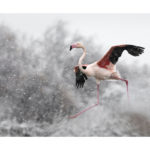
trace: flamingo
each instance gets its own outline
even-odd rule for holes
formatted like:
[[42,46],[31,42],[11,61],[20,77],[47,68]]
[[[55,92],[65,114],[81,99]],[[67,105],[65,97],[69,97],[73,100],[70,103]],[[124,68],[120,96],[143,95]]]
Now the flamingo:
[[99,105],[99,93],[100,81],[103,80],[110,80],[108,79],[115,80],[120,80],[126,82],[127,94],[129,100],[128,87],[128,80],[121,78],[120,74],[117,72],[116,68],[116,64],[119,58],[122,54],[124,50],[127,50],[128,53],[134,56],[138,56],[144,52],[144,48],[139,46],[131,45],[127,44],[121,45],[112,46],[104,56],[99,60],[91,64],[82,64],[82,62],[86,55],[86,48],[80,43],[75,43],[77,44],[72,44],[70,47],[70,51],[74,48],[81,48],[83,51],[83,53],[78,62],[78,64],[79,65],[75,66],[74,70],[76,77],[76,87],[79,88],[83,88],[85,82],[88,78],[89,77],[95,77],[97,86],[97,100],[96,104],[93,105],[70,117],[71,118],[75,118],[87,111],[98,105]]

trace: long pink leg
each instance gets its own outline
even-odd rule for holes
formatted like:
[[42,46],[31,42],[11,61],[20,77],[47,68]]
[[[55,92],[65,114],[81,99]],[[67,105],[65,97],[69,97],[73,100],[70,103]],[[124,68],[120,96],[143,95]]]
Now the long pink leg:
[[129,100],[129,96],[128,87],[128,80],[127,80],[121,78],[117,78],[120,80],[125,82],[126,83],[127,91],[128,100]]
[[97,103],[89,107],[74,115],[69,117],[70,118],[75,118],[82,114],[83,113],[98,105],[99,103],[99,84],[97,84]]

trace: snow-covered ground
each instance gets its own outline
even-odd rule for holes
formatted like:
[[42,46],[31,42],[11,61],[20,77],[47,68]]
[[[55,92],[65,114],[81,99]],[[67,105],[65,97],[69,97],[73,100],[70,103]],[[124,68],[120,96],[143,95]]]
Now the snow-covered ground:
[[[136,92],[133,87],[130,94],[130,101],[128,101],[125,91],[123,94],[123,92],[125,89],[120,86],[120,89],[118,89],[118,85],[114,84],[114,87],[116,86],[116,94],[121,91],[121,95],[116,102],[115,99],[111,99],[109,102],[105,102],[106,94],[108,97],[108,93],[104,94],[101,100],[101,104],[78,117],[74,119],[68,119],[68,117],[64,117],[60,119],[52,124],[46,122],[36,123],[31,121],[29,122],[19,123],[13,119],[13,121],[7,120],[2,121],[0,125],[0,135],[3,136],[150,136],[150,110],[149,112],[150,105],[149,101],[145,99],[141,93],[139,93],[143,91],[138,91],[138,93],[134,93]],[[90,104],[94,103],[95,99],[92,98]],[[113,84],[113,82],[110,86],[110,88]],[[113,94],[114,90],[113,92],[109,94]],[[84,109],[86,107],[88,106],[84,106]]]

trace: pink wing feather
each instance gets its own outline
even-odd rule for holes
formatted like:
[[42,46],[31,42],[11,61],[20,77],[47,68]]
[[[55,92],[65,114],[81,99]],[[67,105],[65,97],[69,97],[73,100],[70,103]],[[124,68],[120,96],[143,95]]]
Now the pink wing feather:
[[111,47],[107,53],[101,58],[103,59],[99,59],[101,60],[97,62],[98,66],[109,70],[113,70],[114,69],[114,65],[110,62],[109,58],[114,48],[115,47]]

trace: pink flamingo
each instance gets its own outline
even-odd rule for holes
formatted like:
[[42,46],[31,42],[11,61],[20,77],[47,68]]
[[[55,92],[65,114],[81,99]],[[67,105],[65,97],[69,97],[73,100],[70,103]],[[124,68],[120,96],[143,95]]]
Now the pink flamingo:
[[78,65],[74,69],[76,76],[76,86],[77,88],[81,87],[82,88],[84,86],[85,80],[89,79],[86,77],[95,77],[97,86],[97,103],[70,117],[71,118],[75,118],[83,113],[96,106],[99,104],[99,89],[100,81],[103,80],[107,80],[111,79],[124,81],[126,83],[128,99],[129,99],[128,88],[128,80],[124,79],[122,79],[120,75],[116,70],[116,64],[119,58],[125,49],[128,53],[134,56],[138,56],[144,52],[144,48],[139,46],[124,44],[126,45],[122,45],[112,46],[104,56],[103,58],[91,64],[84,64],[83,66],[82,62],[86,55],[86,50],[84,46],[80,43],[78,43],[70,46],[70,51],[74,48],[82,48],[83,52],[83,53],[79,60]]

